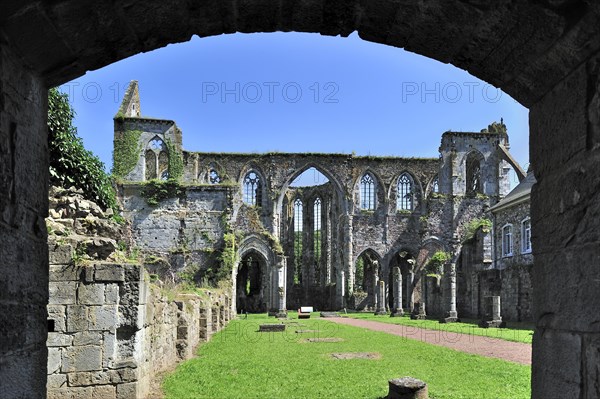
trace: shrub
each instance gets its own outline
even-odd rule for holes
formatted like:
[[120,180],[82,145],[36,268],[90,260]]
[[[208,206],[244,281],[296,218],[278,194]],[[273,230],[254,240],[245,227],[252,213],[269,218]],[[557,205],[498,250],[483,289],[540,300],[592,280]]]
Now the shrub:
[[83,191],[84,198],[95,202],[102,207],[117,210],[116,194],[110,177],[105,171],[104,164],[91,152],[85,149],[82,140],[77,134],[77,129],[73,125],[73,120],[75,113],[68,101],[68,95],[59,92],[55,87],[48,91],[48,124],[50,163],[50,183],[56,185],[67,188],[72,186]]

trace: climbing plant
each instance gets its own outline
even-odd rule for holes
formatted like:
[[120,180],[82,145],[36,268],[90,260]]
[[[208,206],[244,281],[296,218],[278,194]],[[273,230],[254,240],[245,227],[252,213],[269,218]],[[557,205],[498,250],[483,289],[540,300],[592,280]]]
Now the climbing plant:
[[169,139],[165,139],[165,144],[167,148],[169,156],[168,159],[168,167],[169,175],[170,179],[178,180],[182,177],[183,173],[183,159],[180,152],[179,152],[174,144]]
[[447,252],[441,251],[436,251],[432,256],[426,264],[424,269],[427,275],[432,276],[439,277],[443,274],[443,270],[444,266],[451,258],[451,254]]
[[140,195],[145,198],[147,203],[152,206],[156,206],[161,201],[170,198],[180,197],[185,193],[185,189],[177,180],[170,178],[164,181],[156,179],[150,180],[144,183]]
[[119,137],[115,138],[114,143],[112,175],[118,178],[123,178],[134,169],[138,161],[140,155],[141,147],[140,139],[142,132],[138,130],[126,130],[121,133]]
[[83,191],[84,198],[95,202],[102,207],[117,210],[116,194],[109,176],[105,170],[104,164],[92,152],[85,149],[82,139],[78,136],[76,127],[72,125],[75,113],[69,103],[67,95],[59,92],[55,87],[48,91],[48,142],[50,157],[50,183],[56,185],[67,188],[72,186]]
[[484,218],[478,218],[472,220],[467,224],[464,235],[463,242],[469,240],[474,237],[478,229],[481,228],[485,232],[489,232],[492,226],[491,220]]

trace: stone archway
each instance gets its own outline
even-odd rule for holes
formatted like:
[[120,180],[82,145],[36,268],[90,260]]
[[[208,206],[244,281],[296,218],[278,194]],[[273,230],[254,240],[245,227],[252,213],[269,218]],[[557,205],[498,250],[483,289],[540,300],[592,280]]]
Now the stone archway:
[[45,397],[46,339],[45,327],[48,284],[48,265],[44,219],[47,212],[47,172],[46,89],[129,56],[189,39],[193,35],[206,36],[237,32],[295,31],[347,36],[355,30],[365,40],[403,48],[457,66],[498,87],[530,109],[531,160],[538,183],[532,189],[532,235],[534,257],[534,303],[537,328],[534,338],[532,396],[546,399],[559,391],[563,398],[597,397],[600,380],[596,368],[600,339],[597,318],[600,308],[599,283],[600,223],[598,205],[600,201],[600,123],[600,86],[598,82],[600,59],[600,5],[590,0],[467,2],[376,1],[247,1],[165,2],[157,0],[133,1],[128,4],[67,0],[49,3],[34,1],[4,3],[0,15],[0,181],[0,226],[1,248],[0,316],[2,392],[11,397]]
[[267,311],[267,298],[266,293],[268,281],[267,280],[267,267],[266,260],[261,254],[256,251],[248,251],[241,259],[237,268],[236,283],[236,308],[239,313],[262,313]]

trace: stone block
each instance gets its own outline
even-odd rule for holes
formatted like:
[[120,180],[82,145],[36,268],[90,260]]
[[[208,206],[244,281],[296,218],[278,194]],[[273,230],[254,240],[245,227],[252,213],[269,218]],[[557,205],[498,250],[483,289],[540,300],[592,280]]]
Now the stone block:
[[389,392],[387,398],[390,399],[428,399],[428,388],[426,383],[420,380],[410,377],[403,377],[401,378],[389,380]]
[[81,305],[69,305],[66,310],[67,316],[66,318],[67,322],[67,326],[66,331],[71,332],[86,331],[89,325],[88,316],[88,307]]
[[54,375],[49,375],[47,379],[47,387],[49,390],[64,387],[67,385],[67,375],[65,374],[52,374]]
[[281,332],[285,331],[286,324],[263,324],[259,326],[259,332]]
[[61,348],[57,347],[49,347],[48,350],[47,374],[50,375],[60,370],[61,366]]
[[99,282],[125,282],[125,273],[123,268],[121,265],[111,264],[98,264],[94,266],[95,272],[95,280]]
[[94,386],[92,389],[92,394],[94,399],[111,399],[116,398],[116,387],[110,385],[106,385],[104,386]]
[[118,305],[105,305],[103,306],[93,306],[89,307],[89,331],[114,331],[116,328],[118,320]]
[[137,392],[138,390],[137,383],[126,383],[122,384],[118,384],[116,389],[117,393],[116,399],[128,399],[137,398]]
[[74,251],[72,246],[68,244],[59,245],[55,244],[51,244],[49,247],[49,261],[50,265],[67,265],[72,264],[72,259]]
[[114,283],[110,283],[112,284],[106,284],[105,287],[105,296],[104,303],[108,305],[117,305],[119,302],[119,285]]
[[582,383],[581,379],[582,355],[581,350],[582,344],[580,335],[570,332],[547,329],[542,330],[538,328],[534,333],[533,342],[532,395],[537,398],[555,398],[560,391],[560,399],[581,399],[581,391]]
[[96,371],[102,369],[102,351],[100,346],[79,346],[77,347],[70,347],[63,351],[61,372],[67,372]]
[[68,378],[69,386],[88,386],[92,385],[91,380],[91,372],[72,372],[74,373],[69,373],[67,374]]
[[57,304],[70,305],[76,303],[77,282],[49,282],[49,304]]
[[115,333],[110,332],[103,332],[103,354],[102,363],[104,368],[110,368],[114,359],[117,346],[117,342]]
[[103,338],[102,332],[84,331],[82,332],[78,332],[73,335],[73,346],[97,345],[101,345]]
[[78,303],[82,305],[100,305],[104,304],[105,288],[104,284],[80,284],[78,290]]
[[92,399],[92,387],[63,387],[56,389],[48,389],[47,395],[46,399]]
[[48,333],[47,342],[47,347],[62,347],[71,346],[72,344],[73,336],[62,333],[54,332],[52,333]]
[[51,265],[50,268],[49,277],[51,282],[68,281],[80,281],[81,277],[82,269],[81,267],[70,264],[61,265]]
[[48,305],[47,308],[48,315],[48,319],[53,320],[54,322],[54,332],[61,332],[65,331],[66,327],[66,320],[65,305]]

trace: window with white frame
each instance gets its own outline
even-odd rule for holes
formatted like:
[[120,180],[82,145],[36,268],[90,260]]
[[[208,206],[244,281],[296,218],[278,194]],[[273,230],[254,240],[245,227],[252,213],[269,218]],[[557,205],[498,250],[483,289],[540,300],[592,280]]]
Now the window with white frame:
[[508,224],[502,228],[502,253],[504,257],[513,256],[513,238],[512,225]]
[[526,219],[521,222],[521,247],[522,253],[531,253],[532,249],[531,242],[531,222],[529,218]]

